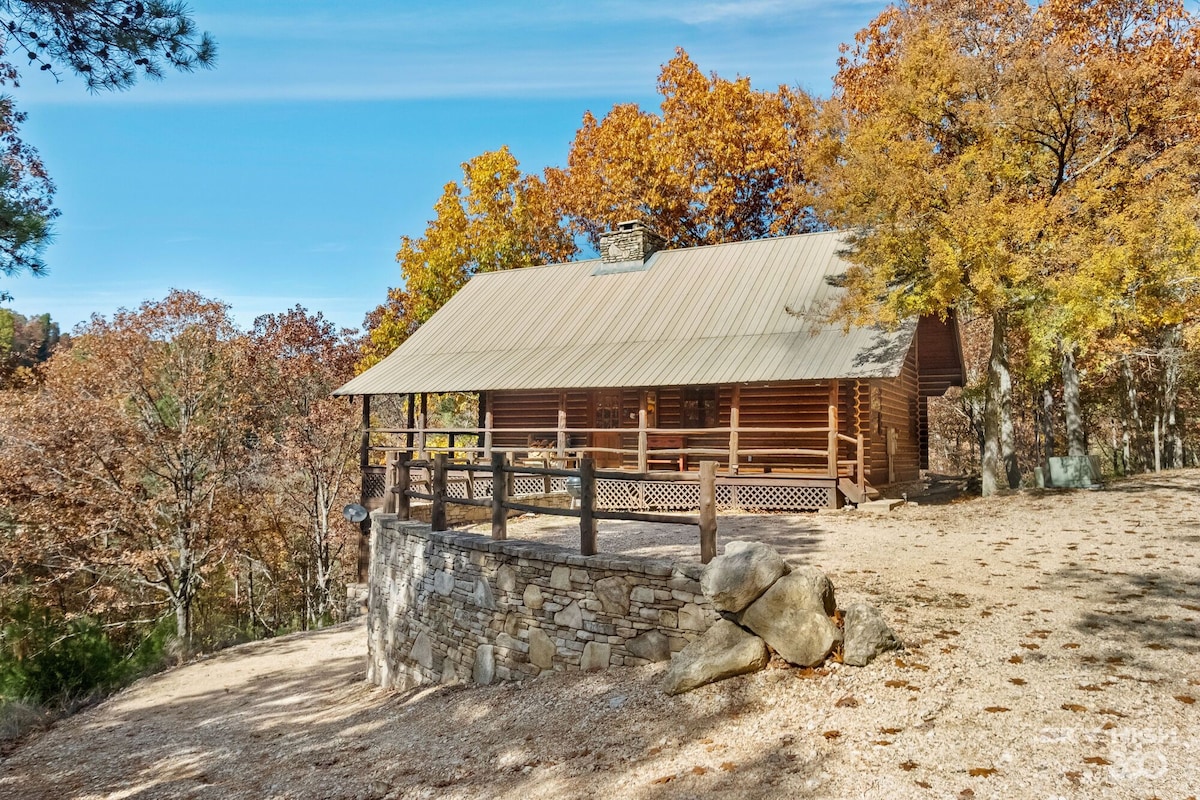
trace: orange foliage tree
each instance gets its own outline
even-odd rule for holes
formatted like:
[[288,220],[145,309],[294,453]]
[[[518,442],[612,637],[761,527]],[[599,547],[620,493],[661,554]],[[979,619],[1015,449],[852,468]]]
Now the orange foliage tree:
[[[248,605],[252,622],[266,630],[320,623],[332,615],[343,542],[357,532],[333,513],[348,497],[356,474],[354,413],[348,404],[330,399],[329,392],[350,375],[358,344],[302,309],[260,319],[249,336],[236,327],[223,303],[177,290],[164,299],[107,318],[95,317],[22,388],[0,393],[0,568],[6,576],[3,601],[26,598],[68,613],[89,613],[114,624],[152,621],[163,613],[174,617],[177,637],[191,642],[198,604],[237,625],[238,610]],[[269,614],[258,602],[270,597]],[[258,579],[258,596],[248,590]]]
[[727,79],[704,75],[682,48],[661,70],[657,87],[662,99],[659,113],[644,110],[635,104],[617,104],[599,121],[588,111],[570,149],[565,169],[546,169],[546,183],[557,207],[572,231],[598,246],[599,235],[624,220],[643,219],[674,246],[691,246],[803,232],[815,227],[805,192],[804,153],[813,130],[814,102],[802,91],[781,86],[774,92],[753,90],[748,78]]

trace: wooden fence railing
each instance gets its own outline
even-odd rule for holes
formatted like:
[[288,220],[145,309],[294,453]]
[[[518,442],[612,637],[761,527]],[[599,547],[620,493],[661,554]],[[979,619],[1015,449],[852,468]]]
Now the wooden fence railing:
[[[592,458],[582,457],[576,470],[548,467],[520,466],[508,464],[505,452],[492,452],[489,464],[453,463],[445,453],[437,453],[432,460],[398,458],[389,464],[386,496],[396,500],[394,510],[401,519],[410,519],[412,498],[431,502],[431,526],[434,531],[446,529],[446,504],[458,504],[492,509],[492,539],[506,540],[508,510],[578,518],[580,522],[580,551],[584,556],[597,553],[597,520],[624,520],[668,524],[696,525],[699,529],[701,561],[707,563],[716,556],[717,526],[715,486],[717,462],[701,461],[699,472],[634,472],[597,470]],[[602,510],[596,507],[596,479],[612,479],[626,481],[683,481],[699,483],[699,510],[697,515]],[[543,476],[548,491],[550,480],[555,477],[578,478],[580,483],[579,508],[556,508],[511,500],[513,477],[518,474]],[[489,498],[474,497],[474,473],[486,473],[492,475],[492,492]],[[413,489],[412,471],[417,468],[430,468],[429,492]],[[446,489],[455,474],[465,475],[466,497],[452,497]]]

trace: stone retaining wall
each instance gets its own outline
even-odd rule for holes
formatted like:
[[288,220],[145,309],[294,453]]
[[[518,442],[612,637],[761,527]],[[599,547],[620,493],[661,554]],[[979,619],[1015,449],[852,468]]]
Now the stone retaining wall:
[[604,554],[587,557],[567,548],[520,541],[497,541],[479,535],[431,531],[428,525],[377,513],[373,515],[368,630],[368,680],[383,687],[405,688],[436,682],[519,680],[547,670],[572,671],[636,665],[666,659],[702,634],[718,618],[699,588],[700,565]]

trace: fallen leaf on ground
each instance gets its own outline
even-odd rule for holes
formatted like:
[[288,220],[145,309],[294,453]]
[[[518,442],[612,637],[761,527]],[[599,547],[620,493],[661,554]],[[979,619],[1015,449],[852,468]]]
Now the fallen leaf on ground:
[[1011,710],[1006,707],[1000,706],[990,706],[983,709],[989,713],[998,713],[1007,712]]
[[727,772],[731,772],[736,771],[737,767],[736,763],[727,761],[720,764],[720,769]]
[[668,783],[676,779],[677,775],[671,774],[673,775],[668,775],[657,778],[651,781],[652,784],[663,784]]
[[828,740],[832,740],[841,736],[841,732],[837,730],[829,730],[823,732],[822,736]]
[[1084,757],[1083,761],[1088,764],[1097,765],[1111,765],[1111,762],[1100,756],[1091,756],[1087,757]]
[[969,775],[973,777],[988,777],[992,775],[997,774],[998,770],[994,768],[987,768],[977,767],[968,769]]
[[1184,704],[1189,705],[1194,704],[1196,701],[1194,697],[1187,695],[1178,695],[1173,698]]
[[1060,707],[1064,710],[1075,712],[1083,712],[1087,710],[1085,706],[1080,705],[1071,703],[1065,703]]
[[1026,685],[1027,682],[1023,679],[1019,678],[1010,678],[1009,681],[1013,684],[1019,686]]

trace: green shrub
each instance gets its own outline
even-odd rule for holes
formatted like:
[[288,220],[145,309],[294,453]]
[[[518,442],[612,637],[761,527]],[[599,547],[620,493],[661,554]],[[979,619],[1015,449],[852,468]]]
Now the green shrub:
[[0,631],[0,699],[7,701],[21,700],[36,703],[64,704],[94,693],[108,691],[121,685],[131,673],[131,664],[95,621],[85,618],[66,620],[53,614],[47,609],[37,609],[26,603],[7,610],[2,616],[6,621]]

